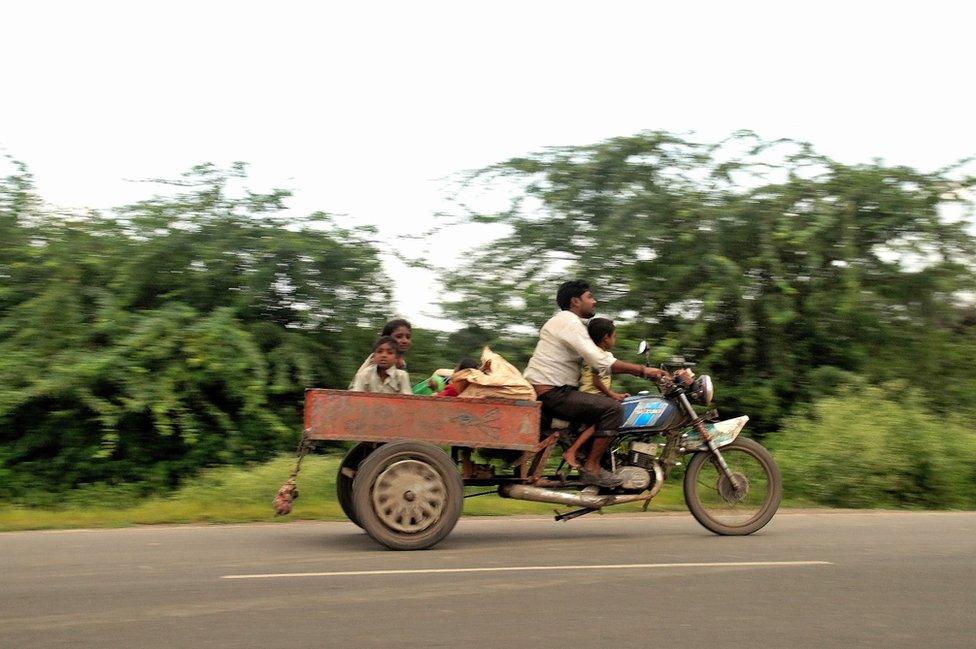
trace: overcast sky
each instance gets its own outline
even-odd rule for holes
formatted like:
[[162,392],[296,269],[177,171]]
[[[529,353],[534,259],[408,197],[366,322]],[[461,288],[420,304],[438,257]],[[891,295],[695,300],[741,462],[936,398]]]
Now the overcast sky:
[[[346,215],[347,224],[375,224],[394,246],[398,235],[428,228],[434,213],[448,208],[443,177],[549,146],[586,143],[651,128],[693,133],[716,140],[738,129],[751,128],[767,138],[788,137],[809,140],[822,152],[848,163],[876,158],[930,170],[976,152],[974,84],[976,9],[964,2],[678,2],[420,2],[408,3],[94,2],[33,2],[0,3],[0,149],[30,165],[44,199],[65,207],[108,207],[146,196],[147,187],[126,179],[174,176],[196,163],[247,161],[257,187],[284,186],[296,192],[291,205],[304,213],[319,209]],[[388,260],[387,269],[397,282],[395,312],[432,327],[439,279]],[[464,232],[438,240],[436,260],[444,262],[475,242]]]

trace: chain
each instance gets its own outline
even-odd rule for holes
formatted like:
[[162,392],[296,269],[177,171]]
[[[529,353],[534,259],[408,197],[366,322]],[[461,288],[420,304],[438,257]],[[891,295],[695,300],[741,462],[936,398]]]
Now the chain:
[[309,437],[310,430],[304,429],[296,450],[297,460],[296,465],[290,476],[290,479],[294,479],[298,476],[304,458],[310,450],[314,447],[314,443]]

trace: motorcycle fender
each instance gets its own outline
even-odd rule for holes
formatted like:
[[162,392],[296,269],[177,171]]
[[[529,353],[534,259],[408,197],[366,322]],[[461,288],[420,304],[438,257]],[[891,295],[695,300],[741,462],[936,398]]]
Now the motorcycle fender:
[[[706,423],[706,429],[712,437],[717,448],[728,445],[738,436],[749,420],[748,415],[713,423]],[[708,446],[693,429],[689,429],[685,434],[683,445],[687,453],[707,450]]]

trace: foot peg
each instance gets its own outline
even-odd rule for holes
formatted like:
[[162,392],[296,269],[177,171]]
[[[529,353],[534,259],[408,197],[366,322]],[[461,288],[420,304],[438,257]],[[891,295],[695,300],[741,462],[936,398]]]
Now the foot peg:
[[558,522],[568,520],[594,512],[598,512],[602,513],[602,509],[586,508],[574,510],[563,514],[558,512],[558,510],[554,510],[556,513],[554,520]]

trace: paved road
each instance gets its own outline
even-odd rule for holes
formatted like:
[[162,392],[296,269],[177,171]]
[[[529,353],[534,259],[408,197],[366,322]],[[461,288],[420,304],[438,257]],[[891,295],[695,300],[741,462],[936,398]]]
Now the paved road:
[[[749,538],[721,538],[709,534],[687,515],[594,516],[557,524],[549,519],[463,519],[448,540],[429,552],[400,553],[382,550],[349,523],[295,523],[282,525],[198,526],[0,534],[0,647],[607,647],[858,647],[976,647],[976,513],[815,513],[781,512],[765,530]],[[338,573],[362,574],[228,578],[273,573]],[[566,566],[609,566],[582,570]],[[450,572],[395,572],[430,569]]]

